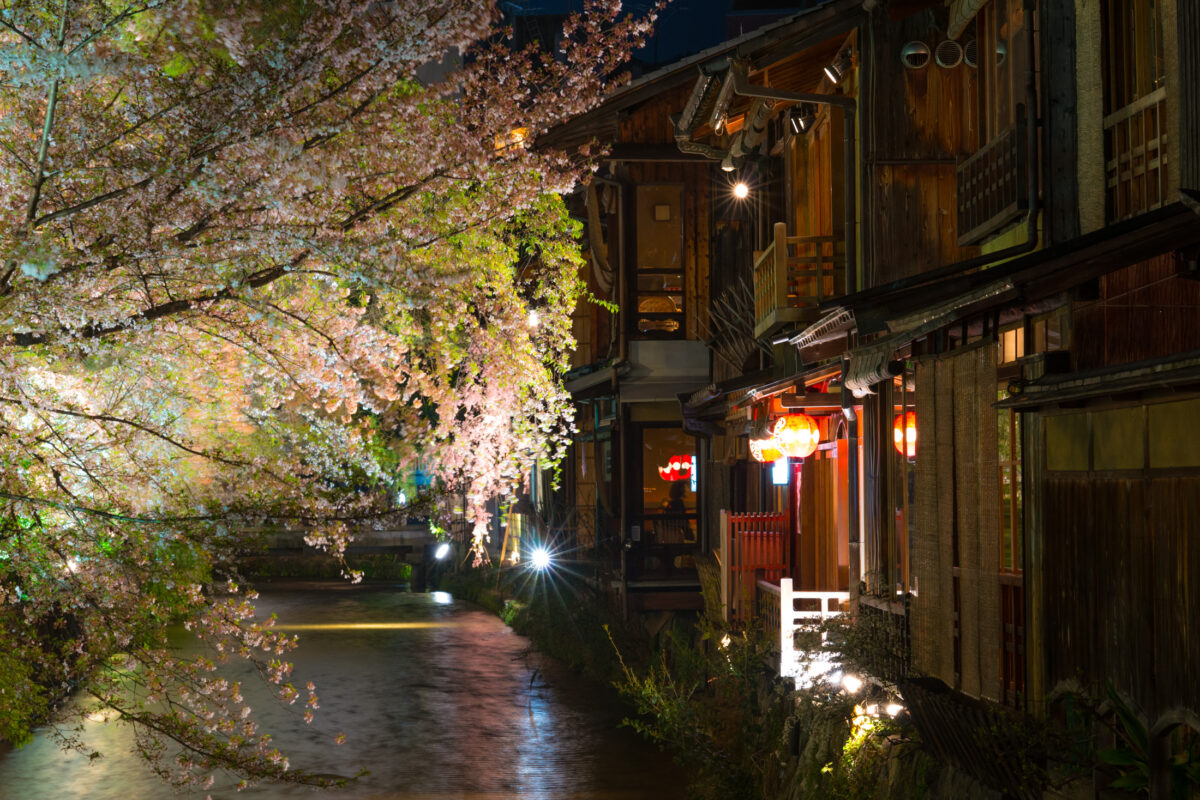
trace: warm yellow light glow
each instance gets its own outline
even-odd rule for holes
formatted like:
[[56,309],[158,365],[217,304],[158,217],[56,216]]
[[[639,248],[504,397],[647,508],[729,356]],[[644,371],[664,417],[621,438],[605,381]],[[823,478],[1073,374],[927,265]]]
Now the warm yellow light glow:
[[744,199],[748,197],[749,191],[748,185],[740,181],[733,186],[733,195],[738,199]]
[[784,455],[777,440],[773,437],[769,437],[764,439],[749,439],[749,448],[751,456],[758,462],[773,462],[783,457]]
[[894,446],[898,452],[910,458],[915,456],[917,444],[917,425],[915,412],[908,412],[896,416],[894,422]]
[[499,134],[494,137],[494,150],[500,151],[515,147],[520,147],[525,145],[528,137],[528,129],[525,127],[517,127],[512,129],[506,134]]
[[815,420],[806,414],[790,414],[779,419],[775,424],[773,430],[773,435],[778,444],[780,450],[789,457],[806,458],[815,452],[820,442],[820,430]]
[[279,625],[274,625],[273,630],[284,631],[342,631],[431,629],[461,627],[459,622],[442,622],[418,621],[412,622],[345,623],[306,623]]
[[847,675],[843,677],[842,684],[847,691],[852,694],[857,693],[862,687],[863,681],[855,675]]

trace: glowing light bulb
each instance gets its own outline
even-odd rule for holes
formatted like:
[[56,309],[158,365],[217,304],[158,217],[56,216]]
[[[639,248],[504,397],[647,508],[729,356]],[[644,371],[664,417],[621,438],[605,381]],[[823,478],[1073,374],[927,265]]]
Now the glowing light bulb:
[[542,547],[535,548],[531,555],[531,563],[535,570],[546,570],[551,564],[551,557],[549,551]]
[[740,181],[733,186],[733,195],[738,199],[744,199],[748,197],[749,191],[748,185]]
[[435,558],[438,560],[444,560],[449,554],[451,549],[450,544],[446,542],[442,542],[437,546],[435,553]]
[[852,694],[857,693],[862,687],[863,683],[861,679],[853,675],[845,675],[842,680],[842,684],[846,691]]

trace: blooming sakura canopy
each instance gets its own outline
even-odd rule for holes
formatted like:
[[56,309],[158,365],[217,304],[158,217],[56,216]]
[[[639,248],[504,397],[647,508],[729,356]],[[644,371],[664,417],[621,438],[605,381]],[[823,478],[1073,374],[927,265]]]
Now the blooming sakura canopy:
[[[554,462],[571,438],[570,403],[560,381],[572,346],[570,313],[581,291],[578,229],[557,197],[586,174],[591,154],[531,148],[539,133],[595,105],[646,29],[646,21],[619,20],[620,4],[600,1],[566,20],[559,57],[509,49],[493,5],[470,2],[155,0],[125,3],[33,2],[9,4],[0,23],[0,216],[0,559],[0,674],[6,675],[0,737],[19,743],[69,689],[87,690],[137,727],[145,754],[181,752],[164,770],[178,784],[203,783],[217,770],[319,784],[320,778],[290,769],[221,667],[230,658],[252,660],[285,702],[317,695],[293,688],[283,655],[295,642],[256,618],[244,589],[213,592],[229,554],[252,544],[250,531],[286,528],[339,555],[356,527],[393,525],[395,481],[421,463],[443,487],[462,494],[482,538],[488,499],[514,485],[531,464]],[[209,649],[186,660],[169,648],[164,622],[178,617]],[[423,83],[417,69],[440,62],[444,77]]]

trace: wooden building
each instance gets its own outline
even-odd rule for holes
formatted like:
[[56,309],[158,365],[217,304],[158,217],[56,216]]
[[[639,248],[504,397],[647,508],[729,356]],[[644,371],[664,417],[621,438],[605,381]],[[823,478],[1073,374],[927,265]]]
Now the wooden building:
[[[611,152],[583,199],[594,293],[621,306],[614,315],[592,304],[579,311],[580,361],[568,382],[580,408],[580,431],[560,502],[583,544],[612,570],[630,611],[698,608],[696,562],[714,554],[723,576],[729,617],[767,616],[777,628],[799,608],[814,616],[848,610],[883,622],[877,676],[900,687],[928,746],[1001,792],[1028,793],[989,765],[1007,744],[972,735],[989,713],[1052,719],[1068,694],[1106,698],[1110,687],[1151,734],[1151,796],[1170,796],[1170,762],[1200,733],[1200,236],[1200,5],[1192,0],[833,0],[643,77],[547,139],[559,145],[596,139]],[[771,464],[755,460],[793,421],[816,429],[813,452]],[[690,464],[683,493],[661,471],[675,457]]]

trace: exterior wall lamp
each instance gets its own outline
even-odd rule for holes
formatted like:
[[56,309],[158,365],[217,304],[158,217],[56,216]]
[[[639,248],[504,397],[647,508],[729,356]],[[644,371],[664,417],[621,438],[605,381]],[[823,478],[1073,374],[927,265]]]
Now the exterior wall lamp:
[[824,67],[824,73],[834,85],[838,85],[852,66],[852,57],[849,49],[843,49],[832,63]]
[[793,107],[788,116],[790,129],[793,135],[798,135],[807,132],[815,122],[817,110],[815,105],[811,103],[801,103],[797,106]]

